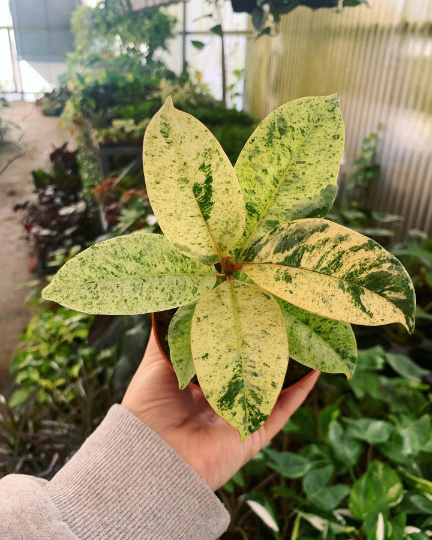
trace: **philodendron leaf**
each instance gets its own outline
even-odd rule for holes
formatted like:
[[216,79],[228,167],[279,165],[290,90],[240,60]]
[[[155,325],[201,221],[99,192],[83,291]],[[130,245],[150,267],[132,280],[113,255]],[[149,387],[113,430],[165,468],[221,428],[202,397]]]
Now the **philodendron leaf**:
[[350,229],[324,219],[303,219],[286,224],[268,234],[249,248],[246,254],[243,270],[254,282],[281,298],[297,306],[322,316],[347,322],[371,326],[400,322],[412,333],[415,320],[415,295],[411,279],[400,261],[375,242]]
[[227,280],[216,288],[204,295],[197,303],[192,322],[191,342],[193,360],[200,385],[208,401],[217,414],[239,431],[242,441],[261,426],[272,410],[282,386],[288,363],[288,346],[287,335],[281,310],[273,297],[258,287],[235,280]]
[[195,375],[195,369],[192,358],[191,345],[191,327],[192,319],[196,304],[195,303],[180,307],[174,315],[170,323],[168,333],[168,339],[170,351],[170,358],[178,379],[180,389],[184,389]]
[[204,125],[192,116],[174,108],[171,97],[166,102],[151,121],[146,130],[144,142],[143,157],[146,185],[153,210],[166,237],[179,251],[206,264],[210,264],[232,254],[234,246],[243,233],[245,221],[245,208],[240,186],[233,168],[218,141]]
[[349,507],[352,514],[355,518],[363,520],[372,512],[384,511],[398,502],[402,495],[403,491],[403,485],[397,472],[387,465],[381,462],[373,461],[369,466],[367,472],[360,477],[354,484],[349,499]]
[[280,299],[276,298],[283,314],[287,331],[291,358],[304,365],[323,372],[334,373],[344,373],[349,379],[355,371],[357,352],[355,337],[350,324],[322,317],[301,309]]
[[115,238],[93,245],[70,260],[60,269],[51,282],[42,292],[42,297],[47,300],[52,300],[72,309],[87,313],[102,314],[136,314],[164,310],[188,304],[212,288],[216,281],[214,269],[180,254],[162,235],[138,233]]
[[325,216],[332,206],[336,195],[337,178],[344,145],[344,128],[339,106],[340,95],[336,94],[330,96],[302,98],[282,105],[261,122],[244,147],[237,161],[235,168],[244,196],[246,208],[246,225],[243,237],[236,247],[238,253],[246,243],[249,245],[269,231],[288,221],[301,218]]
[[265,452],[269,459],[268,466],[282,474],[285,477],[293,479],[302,477],[311,469],[311,464],[309,460],[301,455],[289,452],[280,452],[270,449],[266,449]]

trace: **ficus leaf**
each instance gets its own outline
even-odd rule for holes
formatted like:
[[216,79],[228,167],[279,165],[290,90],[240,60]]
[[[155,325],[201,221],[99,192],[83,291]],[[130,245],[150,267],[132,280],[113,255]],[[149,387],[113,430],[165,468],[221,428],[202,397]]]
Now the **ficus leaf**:
[[399,322],[412,333],[415,321],[415,296],[412,281],[402,264],[396,258],[375,242],[350,229],[324,219],[302,219],[284,225],[268,234],[249,248],[246,254],[243,270],[254,282],[281,298],[297,306],[322,316],[347,322],[371,326]]
[[287,331],[291,358],[302,364],[317,370],[330,373],[343,373],[350,379],[355,370],[356,364],[356,343],[354,334],[349,324],[322,317],[306,311],[278,298],[276,298],[283,314]]
[[214,269],[180,254],[162,235],[138,233],[111,239],[94,245],[77,255],[62,267],[51,282],[42,292],[42,297],[47,300],[52,300],[65,306],[85,313],[104,314],[134,314],[165,310],[190,303],[212,288],[216,281]]
[[275,110],[261,122],[244,147],[236,163],[235,170],[242,189],[246,207],[246,225],[243,237],[236,247],[238,253],[246,243],[249,245],[271,230],[288,221],[301,218],[325,216],[333,204],[336,194],[337,179],[344,146],[344,128],[339,106],[340,95],[335,94],[330,96],[302,98],[285,104]]
[[191,340],[193,360],[200,385],[211,406],[222,418],[239,431],[242,440],[259,428],[267,418],[273,408],[282,386],[288,363],[288,344],[284,321],[279,306],[272,296],[258,287],[235,280],[227,280],[201,298],[196,305],[192,323]]
[[178,379],[180,389],[184,389],[195,375],[195,369],[192,358],[191,345],[191,327],[192,319],[195,308],[195,303],[179,308],[174,315],[170,323],[168,331],[168,340],[170,351],[170,358]]
[[245,209],[240,187],[233,168],[218,141],[204,125],[192,116],[174,108],[171,97],[166,102],[153,118],[146,130],[143,151],[143,157],[146,185],[153,210],[166,237],[180,252],[191,257],[200,259],[204,264],[210,264],[232,254],[234,246],[243,233],[245,219]]

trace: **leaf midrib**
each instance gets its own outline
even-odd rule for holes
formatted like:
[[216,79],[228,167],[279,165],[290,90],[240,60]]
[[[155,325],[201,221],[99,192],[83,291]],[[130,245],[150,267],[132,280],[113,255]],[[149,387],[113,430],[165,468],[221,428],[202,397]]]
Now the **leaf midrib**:
[[[362,285],[334,276],[326,274],[305,268],[301,267],[297,267],[289,265],[285,265],[274,263],[252,263],[248,262],[243,265],[260,266],[276,266],[282,268],[288,268],[298,270],[315,274],[319,276],[323,276],[339,281],[341,281],[347,284],[356,286],[361,288],[369,292],[378,296],[401,312],[406,322],[406,317],[402,310],[385,297],[372,290],[368,289]],[[243,268],[246,274],[248,273]],[[338,320],[337,318],[332,320]],[[348,320],[343,322],[349,322]]]
[[274,191],[270,199],[251,232],[245,245],[242,250],[242,256],[246,251],[257,230],[266,214],[267,214],[268,210],[273,203],[275,199],[278,192],[285,182],[287,178],[292,165],[299,152],[301,148],[305,143],[309,136],[316,123],[320,120],[322,113],[320,113],[313,122],[307,133],[304,137],[302,141],[297,148],[290,161],[287,167],[284,175],[280,183]]
[[[192,195],[192,197],[195,202],[199,212],[206,227],[212,242],[217,254],[221,260],[223,258],[217,243],[207,222],[204,217],[203,213],[196,197],[193,191],[193,186],[189,174],[187,174],[186,169],[182,167],[188,182],[189,187]],[[182,156],[179,146],[176,140],[172,137],[173,142],[175,151],[178,157],[181,158]],[[173,110],[176,110],[173,105]]]
[[74,287],[68,287],[71,289],[82,287],[83,285],[97,283],[103,284],[111,282],[119,281],[130,281],[136,279],[150,278],[171,277],[189,277],[212,276],[216,277],[214,273],[208,273],[186,274],[184,273],[178,274],[167,273],[169,274],[145,274],[133,276],[128,276],[111,278],[107,279],[86,281],[82,282],[81,284]]
[[249,417],[247,404],[246,391],[246,385],[244,364],[243,357],[241,350],[240,333],[240,323],[238,311],[238,305],[234,289],[234,280],[228,280],[229,284],[232,307],[233,307],[233,315],[234,323],[236,334],[237,342],[237,346],[242,367],[243,384],[244,400],[244,408],[246,421],[243,424],[246,432],[248,431],[249,421]]

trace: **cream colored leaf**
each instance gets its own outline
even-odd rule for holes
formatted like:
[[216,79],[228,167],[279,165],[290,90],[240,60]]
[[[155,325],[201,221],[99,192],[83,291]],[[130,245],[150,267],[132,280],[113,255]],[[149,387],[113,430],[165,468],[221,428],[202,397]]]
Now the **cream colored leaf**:
[[287,330],[291,358],[304,365],[323,372],[332,373],[343,373],[350,379],[356,368],[357,353],[356,340],[350,324],[322,317],[304,310],[278,298],[276,298],[283,314]]
[[236,252],[240,253],[242,246],[249,245],[268,232],[288,221],[309,217],[320,217],[325,216],[333,204],[336,194],[337,179],[344,146],[344,126],[339,107],[340,95],[334,94],[329,96],[301,98],[283,105],[274,111],[261,122],[246,144],[234,167],[242,189],[246,208],[246,225],[243,237],[236,247]]
[[282,386],[288,363],[288,345],[286,329],[281,311],[274,298],[259,287],[234,280],[227,280],[201,298],[196,305],[192,323],[191,342],[193,360],[200,385],[208,401],[217,414],[239,431],[242,440],[259,428],[267,418],[273,408]]
[[372,326],[400,322],[412,333],[415,320],[415,296],[412,281],[400,261],[375,242],[350,229],[324,219],[305,219],[291,222],[271,232],[250,247],[245,256],[247,263],[243,265],[243,271],[257,284],[294,305],[321,316],[352,323]]
[[230,162],[217,140],[205,126],[192,116],[174,108],[170,97],[151,121],[145,133],[143,157],[146,185],[153,210],[166,237],[179,251],[191,257],[198,258],[205,264],[210,264],[233,254],[233,247],[242,235],[245,223],[245,208],[240,186],[233,168]]
[[174,315],[170,323],[168,333],[168,340],[170,351],[170,358],[178,379],[180,389],[185,389],[195,374],[195,369],[192,358],[191,345],[191,327],[192,319],[196,304],[194,303],[179,308]]
[[164,310],[191,303],[214,286],[216,279],[213,268],[181,255],[162,235],[150,234],[133,234],[112,239],[96,244],[74,257],[62,267],[51,282],[42,292],[42,297],[47,300],[52,300],[65,306],[82,312],[98,314],[136,314]]

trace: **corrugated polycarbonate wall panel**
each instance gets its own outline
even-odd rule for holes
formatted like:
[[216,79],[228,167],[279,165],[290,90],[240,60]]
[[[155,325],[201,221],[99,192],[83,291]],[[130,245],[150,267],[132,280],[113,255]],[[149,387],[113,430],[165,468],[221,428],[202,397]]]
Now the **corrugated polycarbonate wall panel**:
[[380,177],[371,190],[369,206],[376,210],[397,213],[405,217],[401,235],[410,228],[419,228],[432,234],[432,0],[376,0],[371,2],[371,10],[364,6],[345,9],[341,14],[322,9],[314,12],[302,7],[282,17],[279,35],[249,41],[246,66],[245,103],[248,110],[259,118],[265,117],[270,111],[287,101],[309,95],[322,95],[338,92],[342,95],[342,107],[346,128],[345,162],[349,164],[358,156],[363,138],[382,124],[379,156],[382,169]]
[[18,55],[24,60],[31,62],[65,62],[67,52],[73,51],[73,36],[70,29],[70,20],[72,12],[79,6],[81,0],[11,0],[10,5],[13,21]]

